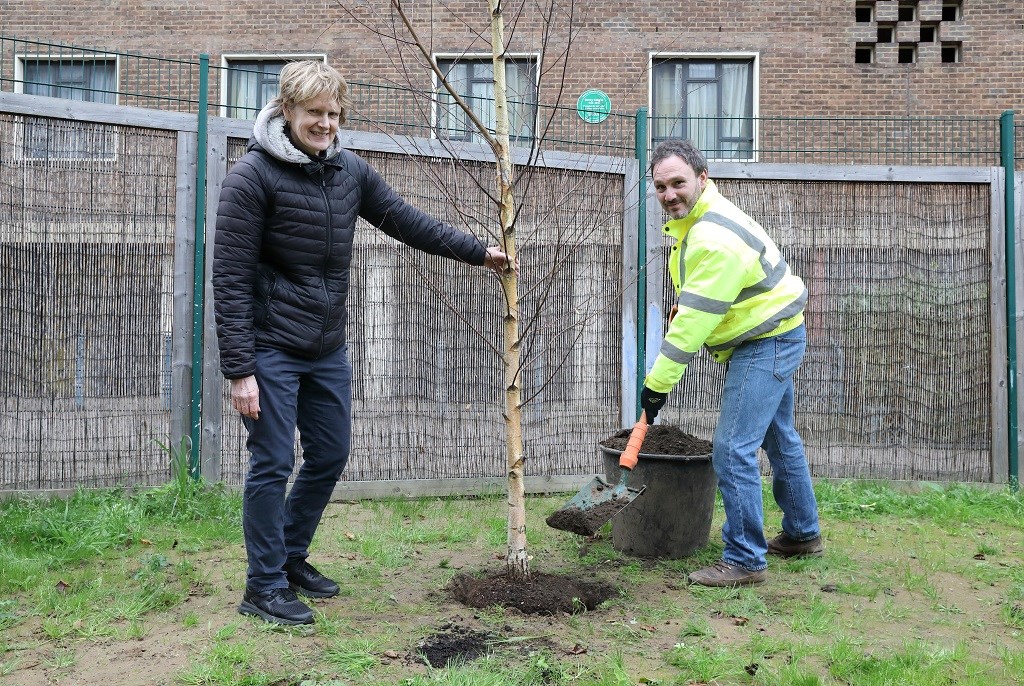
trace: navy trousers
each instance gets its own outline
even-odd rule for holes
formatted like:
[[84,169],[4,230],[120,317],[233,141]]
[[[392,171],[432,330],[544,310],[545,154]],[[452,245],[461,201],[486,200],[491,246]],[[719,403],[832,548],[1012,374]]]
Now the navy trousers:
[[[259,591],[289,587],[283,568],[286,563],[306,559],[308,548],[335,486],[347,463],[350,448],[352,371],[347,352],[347,345],[314,361],[273,349],[256,349],[256,375],[259,388],[260,417],[256,420],[242,417],[248,432],[247,446],[250,460],[243,501],[243,528],[248,562],[247,583],[250,590]],[[296,427],[299,431],[304,460],[290,491],[286,487],[295,463],[294,443]]]

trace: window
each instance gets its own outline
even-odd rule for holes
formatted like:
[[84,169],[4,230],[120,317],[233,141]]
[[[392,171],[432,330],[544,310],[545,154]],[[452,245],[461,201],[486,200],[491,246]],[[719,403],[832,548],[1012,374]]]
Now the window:
[[893,42],[894,32],[894,26],[890,25],[879,25],[877,28],[877,43],[889,43]]
[[22,58],[21,62],[23,73],[23,93],[33,95],[40,95],[77,101],[97,102],[111,104],[116,103],[116,61],[112,59],[86,58],[77,58],[55,60],[43,59]]
[[959,21],[962,17],[962,2],[959,0],[944,0],[942,7],[942,21]]
[[917,60],[917,43],[900,43],[898,49],[898,63],[905,64],[915,63]]
[[[466,102],[480,121],[493,133],[495,122],[493,68],[490,56],[477,58],[436,58],[437,66],[446,79]],[[514,144],[529,144],[533,139],[537,110],[536,59],[532,57],[506,58],[506,74],[510,141]],[[452,140],[482,142],[483,138],[470,120],[438,81],[435,135]]]
[[[21,71],[22,93],[85,102],[115,104],[117,85],[117,59],[100,56],[87,56],[57,59],[19,58],[17,64]],[[26,118],[23,141],[23,154],[25,159],[112,159],[115,155],[117,137],[112,127],[56,119]]]
[[941,45],[941,63],[958,63],[962,61],[962,44],[959,42],[943,42]]
[[869,23],[874,21],[874,2],[861,1],[856,3],[855,8],[855,19],[857,23]]
[[922,24],[920,28],[920,42],[927,43],[935,42],[939,25],[932,23],[934,24]]
[[855,63],[860,64],[870,64],[874,62],[874,45],[870,43],[857,43],[855,50]]
[[669,59],[654,59],[653,68],[652,144],[671,138],[689,138],[710,158],[744,160],[753,158],[754,140],[755,57],[731,57],[715,58],[695,56]]
[[223,110],[226,117],[243,119],[255,119],[260,110],[271,100],[279,95],[279,77],[282,67],[289,62],[305,59],[326,61],[323,55],[308,56],[302,55],[290,55],[286,57],[276,56],[272,58],[249,56],[227,56],[223,57],[224,73],[223,101],[226,105]]
[[912,2],[904,1],[899,3],[897,11],[897,17],[899,21],[908,22],[912,22],[917,20],[917,14],[918,6],[917,2]]

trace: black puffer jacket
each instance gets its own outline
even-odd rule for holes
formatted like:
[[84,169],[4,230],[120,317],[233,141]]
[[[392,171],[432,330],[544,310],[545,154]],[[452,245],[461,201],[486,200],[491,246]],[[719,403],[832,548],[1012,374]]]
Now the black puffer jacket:
[[227,379],[247,377],[255,372],[255,346],[267,346],[312,359],[337,349],[345,343],[346,303],[350,282],[349,274],[357,216],[363,218],[392,237],[420,250],[477,265],[483,265],[486,249],[475,237],[434,219],[405,202],[360,156],[336,147],[328,159],[300,164],[275,158],[253,139],[246,154],[234,165],[224,181],[219,200],[212,279],[221,369]]

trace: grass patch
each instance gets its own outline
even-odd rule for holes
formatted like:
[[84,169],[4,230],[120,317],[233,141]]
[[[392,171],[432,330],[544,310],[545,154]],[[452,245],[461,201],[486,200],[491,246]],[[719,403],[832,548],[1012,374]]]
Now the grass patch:
[[[315,626],[285,628],[236,614],[245,574],[240,497],[234,492],[177,477],[164,487],[143,491],[81,491],[64,500],[33,498],[0,502],[0,679],[18,683],[56,678],[69,683],[100,679],[101,656],[109,656],[107,682],[133,686],[151,683],[290,686],[355,686],[363,684],[510,686],[673,684],[762,684],[783,686],[917,684],[1018,684],[1024,681],[1024,497],[1020,493],[959,485],[902,489],[874,482],[819,482],[816,487],[827,547],[824,558],[770,561],[768,584],[750,589],[712,589],[687,586],[685,575],[719,557],[720,502],[708,545],[683,560],[637,560],[615,550],[608,525],[591,540],[548,529],[542,521],[566,496],[530,497],[527,528],[534,571],[602,579],[622,592],[596,610],[571,616],[531,617],[500,607],[472,609],[453,603],[443,586],[457,573],[490,573],[504,568],[505,497],[398,499],[331,504],[312,548],[314,562],[342,585],[339,598],[311,602],[317,617]],[[456,658],[445,668],[428,668],[418,656],[417,643],[449,626],[469,627],[489,636],[486,654],[468,662]],[[767,534],[772,535],[782,517],[765,489]]]

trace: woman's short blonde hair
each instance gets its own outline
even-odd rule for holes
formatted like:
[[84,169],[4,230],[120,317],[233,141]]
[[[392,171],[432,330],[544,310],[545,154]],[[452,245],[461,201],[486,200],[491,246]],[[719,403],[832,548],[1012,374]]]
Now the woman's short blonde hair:
[[324,62],[315,60],[304,60],[286,63],[280,72],[280,92],[274,102],[281,106],[292,106],[318,97],[324,94],[332,96],[339,104],[341,109],[339,123],[344,123],[350,103],[347,83],[338,71]]

